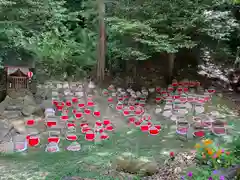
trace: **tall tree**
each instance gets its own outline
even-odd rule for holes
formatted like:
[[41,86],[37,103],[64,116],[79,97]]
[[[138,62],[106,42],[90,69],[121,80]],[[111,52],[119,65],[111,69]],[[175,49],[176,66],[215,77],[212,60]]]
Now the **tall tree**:
[[105,15],[105,7],[104,0],[97,0],[98,2],[99,20],[99,38],[98,55],[97,73],[97,77],[98,81],[102,82],[104,80],[105,74],[105,55],[106,57],[105,50],[106,46],[105,31],[105,23],[104,19]]

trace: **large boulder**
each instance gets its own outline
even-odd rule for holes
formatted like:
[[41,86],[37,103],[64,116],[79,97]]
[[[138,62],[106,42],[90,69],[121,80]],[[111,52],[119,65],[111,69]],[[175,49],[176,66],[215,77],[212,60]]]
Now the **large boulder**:
[[63,180],[93,180],[95,179],[85,178],[74,176],[66,176],[60,179]]
[[39,104],[37,107],[36,105],[35,112],[34,110],[33,115],[35,115],[41,117],[44,115],[44,110]]
[[16,119],[18,120],[11,121],[11,124],[16,131],[21,134],[26,134],[27,132],[27,128],[26,130],[24,119]]
[[25,116],[30,116],[35,112],[36,108],[36,107],[31,105],[27,105],[23,107],[25,108],[22,109],[22,114]]
[[125,172],[133,174],[137,174],[143,176],[150,176],[158,172],[158,167],[157,163],[153,161],[146,158],[137,158],[133,156],[133,155],[129,153],[130,154],[124,154],[120,156],[118,156],[113,164],[113,165],[116,169],[116,170]]
[[23,106],[22,113],[24,116],[29,116],[33,114],[36,110],[37,109],[37,105],[33,97],[28,95],[27,94],[24,98],[23,102]]
[[29,105],[36,106],[36,103],[33,97],[33,96],[26,95],[23,100],[23,104],[25,105]]

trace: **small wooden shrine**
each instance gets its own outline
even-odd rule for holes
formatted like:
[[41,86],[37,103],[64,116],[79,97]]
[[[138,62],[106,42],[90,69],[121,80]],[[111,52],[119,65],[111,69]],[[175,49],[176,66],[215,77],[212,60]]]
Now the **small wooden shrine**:
[[29,80],[28,76],[29,68],[25,67],[14,66],[5,66],[5,73],[7,73],[7,85],[6,83],[7,90],[13,89],[17,90],[22,89],[29,89]]
[[32,72],[34,75],[35,69],[35,65],[33,60],[30,59],[32,58],[21,60],[19,60],[13,57],[9,57],[8,59],[4,61],[4,69],[2,79],[2,84],[4,84],[5,88],[5,89],[7,92],[13,90],[17,91],[20,90],[31,90],[31,78],[29,78],[29,72]]

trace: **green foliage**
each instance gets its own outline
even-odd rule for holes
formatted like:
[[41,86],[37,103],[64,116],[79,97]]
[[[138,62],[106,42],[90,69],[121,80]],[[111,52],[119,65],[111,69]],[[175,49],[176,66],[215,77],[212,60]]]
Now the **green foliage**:
[[73,75],[82,67],[96,64],[95,63],[95,49],[96,45],[94,43],[94,37],[90,36],[92,34],[85,32],[87,31],[83,29],[77,33],[77,42],[75,38],[71,37],[71,34],[68,35],[68,32],[64,33],[57,32],[57,33],[50,31],[51,32],[46,32],[38,36],[31,38],[26,39],[23,45],[27,49],[35,53],[37,56],[49,71],[51,73],[55,73],[60,74],[58,73],[66,72],[69,76]]
[[[86,66],[93,66],[96,62],[96,34],[89,30],[85,29],[78,25],[83,20],[78,17],[81,15],[81,10],[73,11],[75,8],[68,9],[65,1],[61,0],[56,1],[50,0],[40,1],[42,0],[33,1],[27,0],[16,1],[12,0],[7,2],[1,2],[0,7],[2,14],[0,20],[3,25],[0,29],[4,34],[1,47],[6,49],[13,48],[23,48],[35,55],[38,60],[38,63],[42,64],[47,70],[49,74],[61,74],[65,73],[71,76],[82,71],[82,68]],[[69,29],[69,22],[76,25],[75,29]]]
[[230,11],[205,11],[204,16],[205,16],[205,20],[204,20],[207,26],[203,29],[202,28],[202,32],[206,33],[206,34],[214,39],[219,40],[229,40],[229,38],[232,32],[234,32],[235,29],[239,28],[239,25],[236,20],[233,16]]
[[[161,1],[153,0],[139,1],[120,0],[118,1],[105,1],[105,17],[107,40],[107,56],[110,63],[119,66],[121,60],[145,60],[150,58],[154,55],[162,53],[175,53],[184,48],[190,49],[197,45],[204,43],[206,47],[210,40],[217,43],[217,48],[212,48],[214,52],[215,57],[220,57],[226,59],[234,54],[231,49],[227,44],[234,31],[237,32],[239,24],[228,10],[216,10],[215,7],[219,7],[224,4],[231,5],[233,2],[215,0],[211,1],[206,0],[200,1],[195,0],[173,1],[163,0]],[[62,72],[73,75],[83,70],[85,66],[90,67],[96,64],[97,54],[97,44],[99,28],[99,6],[98,1],[88,0],[77,0],[73,1],[67,0],[5,0],[0,2],[0,56],[4,58],[9,49],[16,51],[23,49],[33,54],[40,64],[47,68],[50,74],[54,74]]]
[[[213,7],[220,6],[227,2],[213,1],[198,1],[194,0],[188,1],[169,1],[165,0],[161,1],[133,1],[121,0],[117,2],[107,2],[106,15],[108,42],[108,53],[109,59],[138,60],[145,60],[158,53],[175,53],[184,48],[190,49],[199,44],[208,42],[200,37],[207,37],[207,40],[225,41],[229,39],[230,34],[239,26],[234,18],[229,11],[226,10],[223,12],[212,10]],[[226,53],[225,49],[228,49],[224,47],[224,51],[216,54],[222,58],[232,54]],[[222,50],[220,47],[218,50]]]
[[209,139],[205,139],[200,143],[196,144],[195,147],[197,151],[196,157],[200,162],[201,163],[196,165],[199,167],[193,169],[193,171],[191,171],[181,178],[185,180],[191,179],[194,180],[201,180],[210,179],[215,180],[224,179],[223,175],[227,177],[229,174],[228,168],[232,168],[232,165],[238,164],[239,162],[239,137],[240,136],[236,137],[232,143],[232,145],[228,147],[229,151],[213,141]]
[[233,152],[236,158],[240,161],[240,137],[238,136],[237,136],[233,138],[233,143],[232,141],[231,147],[233,150]]

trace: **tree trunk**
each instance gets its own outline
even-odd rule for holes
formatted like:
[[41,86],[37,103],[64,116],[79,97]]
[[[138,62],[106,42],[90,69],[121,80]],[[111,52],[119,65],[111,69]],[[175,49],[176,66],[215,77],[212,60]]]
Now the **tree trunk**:
[[168,53],[168,73],[167,71],[168,75],[167,73],[166,83],[169,84],[171,83],[173,77],[173,73],[175,58],[175,54],[174,53],[170,53],[169,55]]
[[105,5],[103,0],[98,0],[99,19],[99,32],[100,30],[99,37],[98,54],[97,74],[97,78],[100,83],[103,82],[105,74],[105,25],[104,21]]

